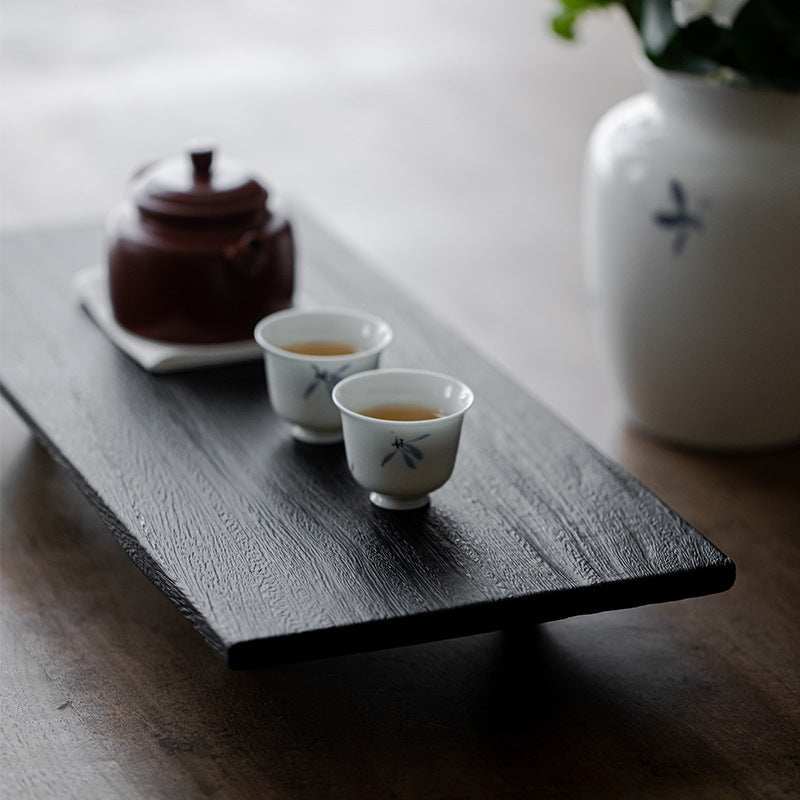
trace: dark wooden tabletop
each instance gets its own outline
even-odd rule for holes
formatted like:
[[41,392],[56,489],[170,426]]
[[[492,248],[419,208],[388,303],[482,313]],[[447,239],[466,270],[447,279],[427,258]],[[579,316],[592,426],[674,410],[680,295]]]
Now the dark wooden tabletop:
[[[558,796],[779,796],[790,791],[797,775],[798,691],[797,594],[800,453],[796,450],[758,456],[724,457],[681,452],[632,433],[622,433],[618,454],[623,464],[741,564],[739,581],[727,594],[537,625],[516,612],[511,627],[500,632],[428,644],[231,674],[191,627],[130,562],[93,508],[4,406],[3,413],[3,584],[4,748],[14,796],[57,797],[60,785],[98,797],[305,797],[454,797],[528,796],[536,790]],[[3,252],[9,260],[42,247],[48,258],[69,257],[100,237],[79,229],[19,236]],[[7,346],[9,360],[25,349]],[[55,392],[41,375],[42,392]],[[128,365],[118,364],[117,381]]]
[[103,225],[78,226],[3,236],[0,247],[5,267],[0,323],[5,352],[0,368],[0,391],[90,501],[133,561],[184,613],[229,667],[242,669],[424,642],[725,591],[735,582],[735,564],[630,475],[610,461],[393,284],[362,263],[297,208],[291,217],[307,301],[362,308],[387,320],[398,335],[382,363],[448,371],[467,381],[478,397],[461,438],[455,474],[424,509],[403,514],[377,510],[348,472],[343,446],[310,446],[293,442],[286,425],[270,408],[262,359],[220,368],[151,375],[112,344],[73,298],[75,277],[103,246]]
[[738,577],[730,592],[438,642],[256,670],[230,671],[177,610],[129,560],[89,503],[4,401],[0,406],[2,479],[0,794],[13,798],[621,798],[784,798],[800,796],[800,592],[800,449],[742,456],[685,452],[626,428],[594,357],[580,286],[578,228],[580,159],[587,132],[602,110],[639,87],[622,18],[611,15],[592,22],[579,49],[560,49],[544,31],[547,2],[411,2],[399,7],[365,2],[309,3],[306,15],[282,5],[231,2],[223,19],[213,2],[155,4],[139,18],[89,0],[65,16],[56,4],[18,4],[4,12],[3,83],[7,109],[2,152],[4,224],[29,227],[103,215],[139,161],[176,151],[184,137],[209,132],[311,207],[324,222],[534,393],[734,560]]

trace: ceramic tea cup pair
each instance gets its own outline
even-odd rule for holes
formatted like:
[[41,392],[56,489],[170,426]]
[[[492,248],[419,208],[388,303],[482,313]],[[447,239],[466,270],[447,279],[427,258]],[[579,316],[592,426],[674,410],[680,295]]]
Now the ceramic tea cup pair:
[[[293,309],[274,313],[257,324],[254,336],[264,353],[270,401],[276,413],[291,424],[291,436],[305,443],[322,444],[344,441],[348,466],[356,481],[370,491],[370,500],[380,507],[399,510],[421,507],[429,502],[428,493],[445,484],[453,471],[463,418],[474,397],[467,385],[449,376],[417,369],[378,369],[380,358],[393,339],[392,329],[383,320],[363,312],[346,309],[324,308],[320,309]],[[413,414],[394,412],[399,405],[413,410]],[[392,418],[384,418],[386,405]]]

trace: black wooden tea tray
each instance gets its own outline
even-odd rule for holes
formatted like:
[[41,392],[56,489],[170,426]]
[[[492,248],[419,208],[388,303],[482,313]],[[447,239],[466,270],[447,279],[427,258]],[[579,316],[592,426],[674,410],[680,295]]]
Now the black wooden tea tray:
[[163,376],[150,375],[113,346],[79,307],[70,286],[74,273],[102,259],[100,226],[18,233],[4,238],[2,254],[2,392],[90,500],[135,563],[176,604],[232,669],[421,642],[722,591],[734,583],[733,563],[620,467],[608,460],[395,287],[362,264],[314,224],[298,213],[295,218],[303,256],[300,272],[304,293],[317,302],[362,308],[388,319],[397,336],[383,364],[417,366],[452,373],[472,386],[477,399],[466,419],[455,473],[426,510],[401,513],[377,510],[348,474],[342,446],[316,447],[294,443],[269,408],[262,362]]

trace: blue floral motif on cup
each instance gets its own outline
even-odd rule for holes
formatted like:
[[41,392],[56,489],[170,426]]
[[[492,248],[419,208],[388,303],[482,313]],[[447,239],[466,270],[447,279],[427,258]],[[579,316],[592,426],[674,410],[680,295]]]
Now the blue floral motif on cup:
[[424,434],[408,440],[395,435],[391,446],[395,448],[387,454],[383,459],[381,463],[381,467],[385,466],[397,453],[400,453],[407,466],[412,469],[416,469],[415,461],[421,461],[424,457],[423,453],[414,443],[418,442],[430,436],[430,434]]
[[344,377],[344,373],[349,369],[350,365],[347,363],[334,372],[329,372],[325,369],[321,369],[316,365],[311,365],[314,375],[313,379],[306,388],[303,393],[303,399],[305,400],[309,398],[318,386],[322,385],[326,387],[329,395],[337,383]]

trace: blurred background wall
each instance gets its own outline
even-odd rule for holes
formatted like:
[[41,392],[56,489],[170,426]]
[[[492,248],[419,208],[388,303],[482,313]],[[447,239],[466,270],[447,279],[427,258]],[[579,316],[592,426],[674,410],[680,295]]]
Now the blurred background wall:
[[595,121],[611,105],[641,88],[635,61],[636,44],[624,15],[613,10],[585,20],[576,45],[557,40],[547,26],[554,4],[547,0],[303,0],[292,2],[252,0],[110,3],[97,0],[3,0],[0,55],[2,114],[0,177],[4,228],[100,219],[119,198],[132,171],[146,160],[177,153],[188,137],[208,135],[263,176],[274,191],[298,203],[513,374],[578,429],[605,447],[617,421],[610,397],[586,397],[582,375],[599,368],[589,333],[579,267],[579,210],[581,163],[586,140]]

